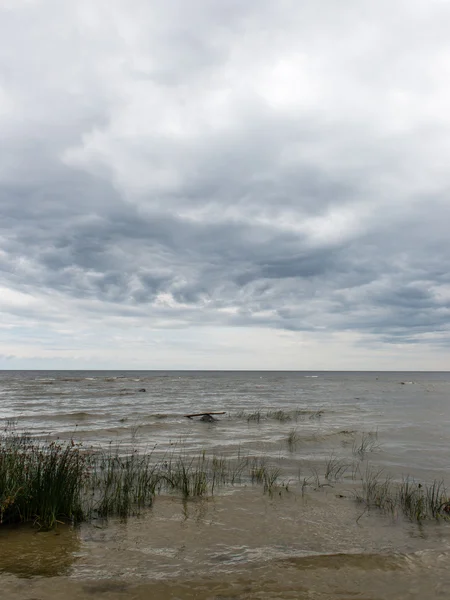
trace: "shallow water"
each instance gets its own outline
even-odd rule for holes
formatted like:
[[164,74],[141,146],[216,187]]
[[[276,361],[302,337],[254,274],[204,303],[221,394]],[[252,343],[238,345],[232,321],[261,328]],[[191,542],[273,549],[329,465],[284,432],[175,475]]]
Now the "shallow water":
[[377,515],[366,515],[356,523],[354,507],[349,499],[335,500],[334,493],[323,493],[302,499],[289,493],[271,498],[261,494],[260,490],[250,488],[205,501],[184,503],[174,498],[158,498],[151,513],[122,523],[114,521],[107,524],[86,525],[77,530],[61,527],[55,532],[32,533],[26,528],[0,533],[0,579],[3,597],[13,600],[59,598],[75,599],[97,597],[126,600],[150,598],[200,598],[206,600],[232,598],[362,598],[366,599],[431,598],[447,598],[449,584],[450,533],[448,528],[430,524],[425,531],[411,524],[395,524]]
[[[0,530],[0,597],[15,599],[60,598],[74,599],[98,597],[125,600],[149,598],[324,598],[331,599],[448,598],[450,583],[447,567],[450,554],[450,525],[430,523],[418,526],[400,519],[365,512],[354,501],[352,491],[359,483],[349,476],[341,482],[315,490],[310,485],[302,495],[299,480],[321,470],[331,453],[365,468],[367,460],[399,480],[408,473],[427,482],[440,477],[450,483],[448,453],[450,438],[450,375],[446,373],[297,373],[1,372],[0,377],[0,419],[18,421],[17,426],[39,436],[83,439],[85,444],[103,445],[112,440],[126,447],[132,443],[153,449],[157,456],[181,447],[185,451],[235,456],[238,452],[262,455],[281,469],[284,483],[271,497],[258,487],[240,486],[219,490],[215,497],[187,503],[170,496],[158,496],[151,511],[126,521],[97,522],[77,528],[59,527],[56,532],[36,532],[27,527]],[[375,447],[361,459],[354,452],[354,442],[368,431],[378,431]],[[218,423],[208,424],[184,418],[184,414],[214,409],[227,411]],[[288,422],[267,417],[267,412],[282,409],[290,415]],[[260,422],[248,421],[240,411],[261,411]],[[294,448],[287,446],[287,434],[295,428],[298,440]]]

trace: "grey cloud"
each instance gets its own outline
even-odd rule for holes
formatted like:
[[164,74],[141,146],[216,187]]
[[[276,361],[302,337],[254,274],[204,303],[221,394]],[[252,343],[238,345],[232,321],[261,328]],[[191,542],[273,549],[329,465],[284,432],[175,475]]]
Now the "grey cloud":
[[[221,3],[198,0],[188,4],[137,3],[136,15],[119,2],[111,3],[111,21],[103,21],[104,11],[82,2],[78,8],[57,8],[64,25],[61,36],[46,19],[54,3],[39,2],[40,9],[12,10],[1,27],[6,42],[0,58],[0,80],[11,103],[9,120],[0,120],[0,129],[6,133],[0,175],[0,285],[14,291],[66,298],[88,317],[154,318],[178,326],[206,325],[262,326],[291,330],[361,331],[389,343],[400,339],[410,344],[426,331],[449,335],[449,177],[435,160],[450,125],[445,116],[419,107],[432,97],[411,78],[414,62],[394,34],[409,8],[400,2],[396,22],[384,24],[386,4],[361,3],[371,11],[366,19],[356,2],[339,11],[331,2],[319,12],[305,3],[238,2]],[[302,89],[290,88],[292,73],[273,81],[273,88],[287,86],[286,97],[272,99],[268,64],[282,70],[283,54],[299,56],[310,69],[307,84],[318,89],[314,98],[302,105]],[[64,314],[10,303],[4,309],[10,318],[64,321]],[[373,31],[365,47],[367,61],[355,55],[353,23],[361,20],[361,31]],[[447,9],[431,1],[427,22],[436,24],[436,34],[444,35],[437,20]],[[418,44],[430,58],[441,50],[425,32]],[[13,52],[29,36],[34,59]],[[409,19],[416,28],[419,3],[415,3]],[[151,21],[152,37],[140,24]],[[289,94],[298,95],[298,105],[289,103]],[[402,108],[411,114],[402,125]],[[435,81],[437,99],[444,93]],[[331,36],[328,42],[314,30]],[[422,63],[415,66],[425,76]]]

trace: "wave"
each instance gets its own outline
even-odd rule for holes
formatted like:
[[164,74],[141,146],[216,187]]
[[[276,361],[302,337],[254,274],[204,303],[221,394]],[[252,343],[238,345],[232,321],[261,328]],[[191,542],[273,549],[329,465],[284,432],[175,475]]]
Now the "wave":
[[24,414],[20,417],[26,419],[31,419],[34,421],[67,421],[104,419],[108,415],[104,413],[96,413],[84,411],[79,411],[70,413],[64,412],[52,413]]

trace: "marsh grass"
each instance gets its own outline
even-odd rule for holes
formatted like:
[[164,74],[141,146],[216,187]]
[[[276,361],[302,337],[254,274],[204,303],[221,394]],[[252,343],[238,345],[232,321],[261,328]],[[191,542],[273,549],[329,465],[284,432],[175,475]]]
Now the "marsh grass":
[[352,465],[344,460],[339,458],[333,453],[332,453],[326,462],[325,467],[325,479],[328,481],[332,481],[336,482],[343,478]]
[[253,422],[259,423],[261,421],[262,415],[261,411],[259,410],[252,413],[247,414],[246,417],[248,423]]
[[383,474],[383,470],[375,470],[368,465],[362,476],[362,490],[355,492],[355,497],[358,502],[363,504],[368,508],[377,508],[386,512],[395,512],[396,504],[396,493],[392,485],[392,480],[388,477],[381,479]]
[[252,412],[248,412],[242,409],[231,415],[230,418],[243,419],[249,423],[253,422],[255,423],[259,423],[263,417],[262,410],[257,410]]
[[59,519],[77,521],[83,518],[82,492],[87,475],[86,457],[81,451],[80,446],[73,443],[63,444],[52,442],[45,444],[34,442],[26,435],[9,432],[0,437],[0,524],[22,521],[32,521],[39,526],[52,527]]
[[161,473],[160,486],[179,493],[186,499],[205,495],[208,490],[208,475],[209,471],[204,454],[202,457],[193,457],[186,459],[181,456],[170,462],[165,468],[165,472]]
[[313,420],[320,420],[323,416],[325,412],[321,409],[317,409],[313,410],[307,409],[295,409],[292,414],[292,418],[296,421],[304,421],[308,419],[312,421]]
[[384,477],[382,470],[375,470],[368,466],[363,476],[361,491],[354,494],[357,501],[364,504],[367,509],[376,508],[391,514],[401,514],[409,520],[416,522],[433,519],[450,519],[450,498],[443,482],[436,480],[429,484],[419,483],[410,478],[405,478],[400,484],[394,483],[390,477]]
[[320,420],[323,416],[325,412],[321,409],[313,410],[297,409],[293,411],[289,411],[281,409],[274,409],[268,410],[264,413],[262,410],[258,410],[251,412],[247,412],[242,409],[234,413],[233,417],[239,419],[245,419],[249,423],[259,423],[264,419],[275,420],[281,423],[286,423],[292,421],[305,421],[306,419],[313,420]]
[[243,410],[238,411],[235,415],[236,418],[242,419],[246,419],[248,423],[260,423],[264,419],[273,419],[283,423],[292,420],[292,417],[290,413],[286,411],[279,409],[281,410],[270,410],[265,413],[261,410],[257,410],[249,413]]
[[292,420],[292,416],[291,415],[288,411],[280,410],[271,410],[267,411],[266,416],[269,419],[273,419],[278,421],[282,423],[287,422]]
[[251,457],[238,453],[236,457],[207,456],[204,451],[198,457],[184,453],[182,448],[175,448],[171,453],[157,459],[151,450],[137,450],[110,444],[107,449],[85,448],[73,442],[51,442],[32,440],[28,436],[9,431],[0,436],[0,524],[31,522],[42,528],[50,528],[61,522],[76,523],[94,518],[125,517],[138,514],[142,509],[151,507],[156,495],[162,493],[171,493],[181,496],[185,500],[213,494],[220,486],[250,483],[263,485],[264,492],[271,492],[277,484],[280,472],[278,468],[266,462],[265,457]]
[[[158,494],[174,494],[188,500],[214,494],[222,486],[249,484],[260,485],[265,493],[272,494],[276,489],[289,488],[280,480],[282,468],[266,457],[241,454],[241,450],[233,457],[209,455],[204,452],[194,456],[184,451],[182,446],[176,446],[165,455],[156,457],[153,449],[110,445],[105,449],[86,448],[72,441],[66,442],[34,440],[28,435],[6,430],[0,437],[0,524],[31,522],[42,528],[51,528],[62,522],[76,523],[97,518],[119,517],[125,518],[151,506]],[[353,480],[361,479],[361,489],[355,492],[355,499],[367,509],[376,508],[386,513],[401,514],[413,521],[450,518],[450,499],[443,483],[438,480],[427,486],[408,478],[397,484],[379,470],[374,469],[360,461],[347,462],[332,453],[325,463],[323,472],[311,467],[311,477],[299,479],[302,496],[310,485],[317,489],[333,486],[350,472]],[[364,434],[353,452],[360,458],[377,445],[377,437],[373,434]],[[297,429],[291,429],[287,443],[293,445],[298,441]]]
[[296,428],[289,430],[289,432],[286,440],[288,448],[290,452],[294,452],[300,442],[301,438]]
[[298,433],[297,429],[291,429],[289,433],[288,434],[286,441],[290,452],[294,452],[300,440],[300,437]]
[[370,432],[363,432],[360,438],[354,439],[352,446],[352,453],[357,456],[362,460],[366,457],[366,454],[379,450],[380,446],[378,442],[378,431],[372,431]]
[[278,482],[279,477],[281,472],[279,468],[269,464],[264,457],[254,457],[249,460],[249,470],[252,483],[262,484],[265,492],[271,493]]
[[435,480],[431,485],[424,485],[406,477],[401,484],[397,495],[399,504],[403,512],[403,514],[413,521],[421,521],[425,519],[430,519],[449,518],[450,504],[448,494],[443,482]]
[[233,418],[242,419],[246,418],[247,414],[245,410],[243,409],[241,409],[232,415],[233,414],[229,414],[228,418],[230,419]]
[[[124,518],[132,514],[137,514],[142,508],[151,506],[157,488],[160,482],[160,478],[157,467],[152,461],[152,453],[140,453],[135,449],[129,454],[122,454],[119,446],[114,448],[110,447],[107,451],[98,451],[89,456],[86,491],[90,491],[90,494],[85,494],[85,503],[84,518],[90,518],[93,514],[101,517],[116,516]],[[86,496],[90,498],[86,502]]]

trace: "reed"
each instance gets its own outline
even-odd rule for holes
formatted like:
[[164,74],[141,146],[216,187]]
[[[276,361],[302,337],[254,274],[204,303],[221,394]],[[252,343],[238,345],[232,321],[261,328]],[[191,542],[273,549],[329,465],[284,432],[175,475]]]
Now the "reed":
[[265,492],[272,493],[273,489],[278,482],[280,471],[278,467],[268,464],[264,457],[254,457],[249,460],[249,471],[252,484],[253,483],[262,484]]
[[378,450],[380,446],[378,442],[378,432],[376,431],[362,433],[361,437],[353,441],[352,450],[353,454],[359,457],[362,461],[366,456],[366,454]]
[[160,479],[160,488],[180,493],[184,499],[201,496],[207,493],[208,487],[209,462],[204,453],[199,457],[191,457],[180,455],[171,457],[169,461],[165,461],[159,471]]
[[267,412],[266,416],[270,419],[278,420],[280,422],[287,422],[291,420],[292,418],[289,412],[279,409],[281,410],[271,410]]
[[[152,506],[155,496],[162,493],[175,494],[187,500],[213,494],[222,486],[245,484],[261,485],[265,493],[272,494],[275,489],[281,490],[280,467],[263,456],[242,455],[240,451],[235,457],[209,456],[204,452],[194,456],[176,446],[168,455],[156,457],[153,450],[139,450],[110,444],[107,449],[85,448],[73,441],[65,442],[32,440],[29,436],[11,431],[0,434],[0,524],[31,522],[38,527],[51,528],[62,522],[76,523],[98,517],[126,517],[138,514],[141,510]],[[376,508],[387,513],[400,514],[413,521],[419,522],[429,519],[450,519],[450,499],[443,483],[437,480],[428,485],[407,478],[396,484],[380,470],[376,470],[360,461],[348,463],[331,453],[322,472],[311,468],[311,478],[299,478],[302,496],[309,484],[318,489],[332,485],[344,477],[350,469],[352,480],[361,477],[362,487],[355,494],[355,499],[367,509]],[[357,455],[361,458],[377,437],[366,437],[362,439],[363,452],[357,446]],[[288,443],[296,444],[297,432],[294,428],[288,435]]]
[[261,411],[259,410],[258,410],[251,413],[247,414],[246,418],[248,423],[253,422],[259,423],[261,421],[262,415]]
[[177,448],[169,455],[156,459],[151,451],[140,451],[110,444],[106,450],[95,450],[70,441],[65,443],[59,442],[33,441],[28,436],[9,431],[0,436],[0,524],[23,522],[33,522],[37,527],[50,528],[61,522],[76,523],[98,517],[105,518],[114,516],[123,518],[138,514],[144,508],[151,507],[156,495],[160,493],[174,493],[186,499],[195,498],[214,493],[219,486],[239,484],[243,482],[263,485],[264,492],[271,492],[278,480],[279,469],[266,463],[264,458],[243,456],[240,452],[233,459],[217,456],[208,457],[204,452],[197,456],[189,455]]
[[296,421],[304,421],[308,418],[310,420],[319,420],[323,417],[324,411],[321,409],[310,410],[306,409],[297,409],[293,411],[293,419]]
[[408,477],[403,480],[401,484],[396,484],[388,477],[382,477],[382,471],[367,468],[363,476],[361,492],[355,494],[357,501],[364,504],[368,509],[375,508],[394,514],[401,514],[408,519],[415,522],[420,522],[427,520],[450,519],[450,500],[446,489],[442,481],[435,480],[430,484],[419,483]]
[[89,502],[85,502],[85,518],[95,515],[102,517],[117,516],[124,518],[132,514],[137,514],[142,508],[151,506],[157,488],[160,482],[160,476],[157,466],[151,462],[152,454],[139,454],[136,449],[129,454],[122,455],[119,447],[111,448],[107,452],[101,451],[91,455],[88,463],[87,490],[90,490]]
[[82,493],[87,475],[86,456],[81,452],[81,448],[73,442],[65,444],[54,442],[47,443],[33,442],[28,436],[9,432],[0,438],[0,524],[22,521],[31,521],[39,526],[52,527],[60,520],[78,521],[84,519]]
[[298,434],[298,430],[295,428],[289,431],[288,435],[286,440],[288,448],[290,452],[294,452],[296,449],[302,437]]
[[352,465],[342,459],[339,459],[336,455],[332,453],[326,462],[325,467],[325,479],[328,481],[332,481],[336,482],[340,480],[351,467]]
[[257,410],[252,412],[248,412],[242,409],[231,415],[235,418],[240,419],[244,419],[249,423],[254,422],[258,423],[260,422],[262,417],[263,417],[261,410]]
[[396,494],[389,477],[381,478],[383,471],[374,469],[367,465],[366,469],[362,476],[362,490],[355,493],[356,500],[366,506],[366,508],[377,508],[387,512],[394,512],[396,507]]

